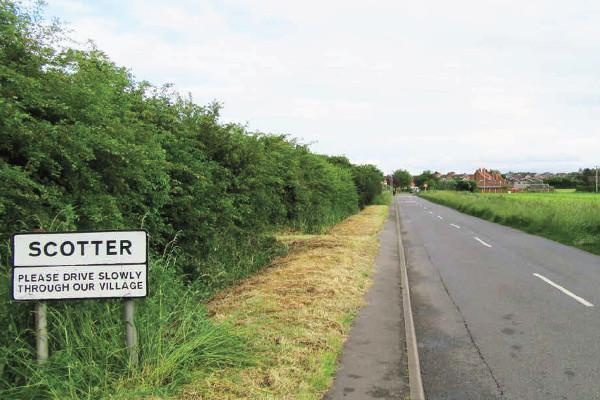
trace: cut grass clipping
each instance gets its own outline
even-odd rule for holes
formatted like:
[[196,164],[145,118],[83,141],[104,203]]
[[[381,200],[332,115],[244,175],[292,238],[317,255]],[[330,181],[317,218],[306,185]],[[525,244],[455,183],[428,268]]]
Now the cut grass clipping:
[[231,367],[207,374],[200,373],[194,384],[187,387],[181,395],[181,399],[320,399],[332,382],[337,360],[352,320],[364,301],[363,296],[370,283],[370,277],[379,245],[377,236],[387,216],[389,206],[370,206],[358,214],[337,225],[326,235],[288,235],[279,237],[290,245],[291,251],[287,256],[279,259],[269,268],[218,295],[207,306],[215,320],[234,326],[257,355],[257,362],[252,367]]

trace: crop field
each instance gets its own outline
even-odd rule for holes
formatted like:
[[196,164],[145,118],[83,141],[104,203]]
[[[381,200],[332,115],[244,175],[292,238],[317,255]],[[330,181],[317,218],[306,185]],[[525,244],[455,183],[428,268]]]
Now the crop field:
[[454,208],[462,212],[495,222],[517,228],[527,232],[546,237],[600,255],[600,195],[593,193],[560,192],[550,193],[491,194],[441,191],[433,191],[420,194],[422,197],[434,202]]

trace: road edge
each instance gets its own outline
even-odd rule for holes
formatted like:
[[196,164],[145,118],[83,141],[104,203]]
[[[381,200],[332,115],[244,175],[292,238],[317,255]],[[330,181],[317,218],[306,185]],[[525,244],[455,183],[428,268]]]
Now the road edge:
[[405,254],[400,227],[399,204],[399,198],[394,196],[395,221],[398,246],[398,255],[401,272],[401,276],[403,303],[403,308],[405,325],[407,354],[408,358],[407,362],[409,379],[410,395],[411,400],[425,400],[425,396],[422,381],[420,364],[413,316],[410,295],[410,291]]

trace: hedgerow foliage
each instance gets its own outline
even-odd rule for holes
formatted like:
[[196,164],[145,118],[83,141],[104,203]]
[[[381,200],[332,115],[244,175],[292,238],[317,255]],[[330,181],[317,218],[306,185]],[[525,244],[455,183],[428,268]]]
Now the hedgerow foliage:
[[49,45],[61,31],[55,28],[44,28],[12,3],[2,0],[0,14],[0,154],[0,239],[5,240],[11,232],[39,228],[52,230],[55,218],[68,221],[72,229],[130,228],[142,226],[150,232],[154,249],[161,249],[173,239],[186,255],[204,259],[216,245],[255,239],[262,233],[285,227],[318,231],[353,213],[380,192],[382,173],[372,166],[340,166],[285,137],[248,132],[243,125],[219,123],[219,105],[199,106],[171,91],[168,87],[156,88],[145,82],[137,82],[125,68],[118,67],[97,49],[84,50],[66,49],[59,52]]
[[[284,229],[318,232],[356,212],[381,192],[382,172],[371,166],[340,165],[285,136],[249,132],[245,126],[219,122],[219,104],[200,106],[169,89],[137,81],[127,69],[115,65],[105,54],[93,47],[86,50],[58,47],[63,34],[59,27],[49,26],[11,1],[0,0],[0,265],[0,316],[0,392],[22,385],[37,385],[47,378],[32,381],[27,365],[17,371],[9,367],[32,357],[31,314],[29,304],[17,304],[8,300],[10,268],[8,238],[11,233],[39,228],[47,231],[145,228],[149,233],[155,260],[167,253],[178,278],[190,288],[200,301],[218,289],[264,266],[282,250],[271,233]],[[90,302],[73,306],[108,321],[108,307]],[[66,304],[54,304],[66,314],[75,309]],[[172,318],[180,318],[181,309],[173,307]],[[52,321],[50,335],[60,336]],[[153,308],[147,305],[147,318],[152,319]],[[105,329],[118,329],[118,319]],[[59,346],[51,352],[69,350]]]

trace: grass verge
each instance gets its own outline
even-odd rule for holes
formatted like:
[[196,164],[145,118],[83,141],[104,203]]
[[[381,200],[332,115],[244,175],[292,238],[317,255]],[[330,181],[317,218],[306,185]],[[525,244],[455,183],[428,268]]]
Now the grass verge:
[[370,277],[379,245],[377,235],[387,216],[388,206],[371,206],[336,226],[326,235],[285,235],[278,238],[290,245],[291,251],[287,256],[277,259],[271,267],[247,279],[237,286],[223,291],[207,305],[215,323],[232,326],[258,357],[253,366],[232,366],[208,373],[199,371],[194,384],[188,386],[181,395],[181,399],[319,399],[330,385],[336,368],[336,361],[354,316],[363,303],[363,295],[370,283]]
[[422,192],[420,196],[434,202],[454,208],[462,212],[495,222],[510,226],[600,255],[600,195],[585,193],[534,193],[512,194],[492,194],[440,191]]
[[390,205],[392,201],[393,195],[392,196],[392,192],[393,191],[385,189],[387,190],[384,190],[374,198],[372,204],[375,205]]
[[[0,319],[6,328],[1,334],[8,339],[0,341],[0,399],[126,399],[158,395],[162,396],[178,392],[182,385],[190,381],[192,369],[217,370],[226,366],[239,366],[251,364],[254,360],[244,340],[225,324],[214,323],[208,316],[205,307],[199,305],[201,296],[179,279],[175,267],[161,259],[155,259],[150,263],[151,290],[148,299],[136,301],[136,321],[140,342],[140,366],[136,368],[129,365],[123,339],[122,302],[118,300],[65,302],[55,301],[49,302],[48,309],[50,358],[42,368],[35,363],[35,345],[29,332],[21,327],[18,315],[8,302],[0,302]],[[0,288],[0,298],[8,298],[8,285]],[[32,304],[18,303],[24,313],[32,308]],[[33,327],[32,317],[27,326]]]

